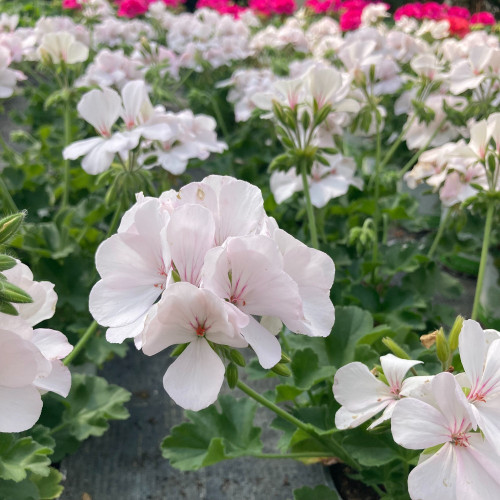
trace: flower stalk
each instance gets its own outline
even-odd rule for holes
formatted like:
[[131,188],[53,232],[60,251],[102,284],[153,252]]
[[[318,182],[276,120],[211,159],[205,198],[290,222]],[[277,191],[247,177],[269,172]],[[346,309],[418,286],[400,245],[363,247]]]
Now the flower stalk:
[[483,285],[484,278],[488,254],[493,218],[495,206],[493,200],[489,200],[486,217],[485,227],[480,262],[478,276],[471,317],[472,320],[477,320],[479,315],[480,297]]
[[319,245],[317,233],[317,229],[313,206],[311,200],[307,175],[308,171],[308,167],[307,160],[305,159],[300,162],[300,168],[304,190],[305,199],[306,203],[306,209],[308,220],[312,246],[316,249],[319,249]]

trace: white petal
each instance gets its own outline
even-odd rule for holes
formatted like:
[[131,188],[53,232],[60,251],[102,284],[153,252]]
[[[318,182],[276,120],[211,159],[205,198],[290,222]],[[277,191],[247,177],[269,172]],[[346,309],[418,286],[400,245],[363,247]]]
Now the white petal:
[[221,360],[204,338],[199,338],[190,343],[185,350],[168,369],[163,379],[164,389],[176,403],[185,409],[196,411],[203,409],[216,401],[224,379],[225,368]]
[[95,89],[88,92],[82,97],[77,106],[80,116],[89,123],[102,135],[109,136],[111,132],[111,128],[121,114],[122,108],[120,95],[115,91],[109,88],[102,89]]
[[388,386],[374,376],[365,365],[359,362],[354,362],[346,365],[337,370],[334,378],[333,393],[336,400],[350,411],[355,412],[360,412],[370,407],[374,407],[383,404],[384,408],[394,398]]
[[82,156],[86,155],[95,148],[100,145],[106,141],[106,139],[99,137],[94,137],[78,141],[77,141],[67,146],[63,151],[63,158],[66,159],[74,160]]
[[434,407],[422,401],[411,398],[407,398],[399,401],[393,412],[391,420],[391,427],[394,440],[403,447],[411,449],[423,449],[448,442],[450,438],[450,435],[445,417]]
[[388,354],[380,357],[383,371],[391,387],[401,388],[404,377],[410,368],[418,364],[422,364],[422,361],[401,359],[392,354]]
[[281,360],[281,347],[277,338],[252,317],[249,315],[249,325],[241,329],[241,333],[245,339],[251,346],[254,350],[262,367],[267,369],[271,368]]
[[68,355],[73,350],[73,346],[68,341],[65,335],[58,331],[49,329],[35,329],[32,339],[33,343],[37,346],[46,359],[51,360],[58,359],[62,359]]
[[342,430],[354,428],[365,422],[381,411],[387,406],[387,401],[376,405],[370,406],[361,411],[355,412],[350,412],[346,407],[342,406],[335,415],[335,425],[337,429]]
[[462,364],[466,373],[471,381],[473,388],[481,378],[486,354],[486,345],[484,333],[478,322],[472,320],[465,320],[459,336],[459,348]]
[[[456,489],[456,459],[453,445],[446,443],[441,449],[429,458],[412,470],[408,478],[408,488],[411,498],[417,500],[457,500]],[[392,421],[394,423],[394,415]]]
[[36,423],[40,416],[42,408],[42,402],[40,394],[36,388],[32,386],[21,387],[17,388],[9,388],[0,386],[0,432],[21,432],[30,428]]
[[37,378],[34,383],[35,386],[44,391],[51,391],[57,393],[63,397],[67,396],[71,387],[71,374],[68,368],[59,360],[52,360],[52,371],[46,376]]

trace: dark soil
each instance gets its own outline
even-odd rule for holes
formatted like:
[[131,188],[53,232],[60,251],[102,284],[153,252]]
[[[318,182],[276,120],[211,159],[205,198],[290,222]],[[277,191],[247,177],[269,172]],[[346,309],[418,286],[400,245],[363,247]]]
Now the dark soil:
[[336,464],[329,467],[330,473],[337,489],[343,500],[379,500],[380,498],[378,494],[371,488],[360,481],[350,478],[349,475],[354,473],[354,471],[344,464]]

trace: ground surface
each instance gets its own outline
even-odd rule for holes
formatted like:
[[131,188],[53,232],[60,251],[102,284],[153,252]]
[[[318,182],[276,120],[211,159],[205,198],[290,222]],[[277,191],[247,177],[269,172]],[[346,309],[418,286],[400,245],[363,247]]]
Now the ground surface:
[[[159,444],[170,428],[183,421],[183,412],[165,393],[162,386],[162,378],[171,359],[165,352],[149,358],[131,346],[125,359],[116,358],[106,364],[101,374],[111,383],[119,384],[134,393],[127,406],[132,416],[127,420],[112,422],[110,430],[101,438],[89,438],[76,453],[63,460],[60,470],[66,475],[65,488],[61,500],[230,500],[288,500],[293,498],[293,489],[307,485],[328,484],[323,467],[319,465],[307,466],[293,460],[264,460],[245,458],[224,462],[193,472],[181,472],[171,467],[161,455]],[[257,417],[259,425],[263,425],[264,443],[273,438],[276,432],[268,428],[273,415],[263,408]]]

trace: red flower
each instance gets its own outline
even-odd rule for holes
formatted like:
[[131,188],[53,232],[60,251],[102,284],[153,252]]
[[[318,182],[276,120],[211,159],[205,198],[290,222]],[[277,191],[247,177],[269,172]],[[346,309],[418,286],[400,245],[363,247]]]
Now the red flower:
[[118,16],[132,18],[143,14],[148,11],[149,2],[146,0],[122,0],[119,6],[117,14]]
[[422,3],[411,3],[402,6],[397,9],[394,14],[394,18],[397,22],[400,18],[404,16],[417,19],[422,19],[423,15]]
[[472,24],[490,25],[494,25],[496,23],[495,18],[490,12],[483,11],[472,15],[470,22]]
[[82,8],[81,1],[83,0],[63,0],[62,5],[63,8],[65,9],[78,10]]
[[343,31],[356,30],[361,24],[361,16],[362,10],[349,10],[343,13],[340,17],[340,29]]
[[460,17],[454,16],[447,17],[450,27],[449,29],[451,34],[457,35],[461,38],[465,36],[470,30],[470,28],[468,20]]
[[471,16],[470,12],[467,8],[455,6],[453,6],[448,8],[447,15],[449,16],[453,16],[460,17],[465,19],[469,19]]

